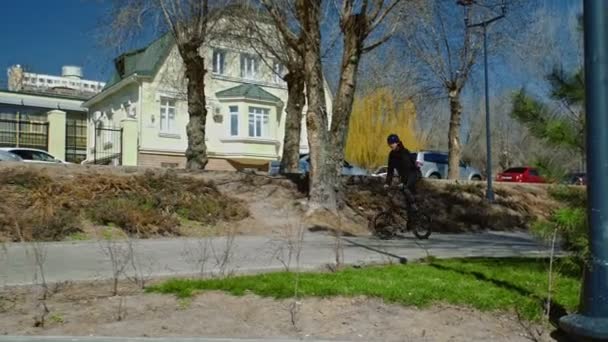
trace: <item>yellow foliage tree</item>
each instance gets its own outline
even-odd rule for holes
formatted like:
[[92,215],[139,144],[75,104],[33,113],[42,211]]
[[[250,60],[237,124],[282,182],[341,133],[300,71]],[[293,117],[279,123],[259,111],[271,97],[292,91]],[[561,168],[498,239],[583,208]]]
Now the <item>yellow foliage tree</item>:
[[346,149],[346,158],[349,162],[368,169],[372,169],[386,164],[389,150],[386,143],[386,138],[390,133],[398,134],[405,146],[412,151],[416,151],[423,147],[419,135],[415,132],[416,118],[415,108],[412,101],[396,102],[390,89],[380,88],[355,101],[353,108]]

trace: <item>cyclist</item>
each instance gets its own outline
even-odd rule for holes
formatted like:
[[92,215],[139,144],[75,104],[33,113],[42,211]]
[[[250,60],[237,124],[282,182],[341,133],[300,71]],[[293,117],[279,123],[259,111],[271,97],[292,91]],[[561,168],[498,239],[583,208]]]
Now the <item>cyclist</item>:
[[389,188],[392,183],[394,173],[396,169],[401,181],[401,185],[405,196],[408,209],[414,212],[418,210],[416,205],[414,196],[415,192],[415,186],[418,176],[415,162],[411,159],[409,150],[404,146],[397,134],[390,134],[387,138],[387,142],[391,150],[389,153],[387,174],[385,188]]

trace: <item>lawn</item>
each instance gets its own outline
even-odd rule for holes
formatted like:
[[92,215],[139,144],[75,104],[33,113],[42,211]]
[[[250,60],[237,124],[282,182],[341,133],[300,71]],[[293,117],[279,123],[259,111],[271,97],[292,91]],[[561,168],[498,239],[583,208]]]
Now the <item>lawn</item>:
[[[542,317],[547,295],[548,261],[543,259],[511,258],[484,258],[482,259],[461,259],[439,260],[428,263],[421,263],[360,268],[349,268],[333,273],[297,273],[281,272],[251,276],[232,277],[223,279],[173,279],[157,285],[149,287],[146,291],[188,297],[200,291],[216,290],[223,291],[239,296],[249,292],[262,296],[280,299],[294,297],[295,281],[298,276],[298,295],[302,297],[359,296],[377,297],[386,301],[404,305],[422,307],[437,303],[444,303],[468,306],[484,311],[514,311],[526,319],[534,321]],[[560,316],[577,308],[580,278],[567,273],[555,273],[554,278],[554,290],[552,296],[552,314]]]

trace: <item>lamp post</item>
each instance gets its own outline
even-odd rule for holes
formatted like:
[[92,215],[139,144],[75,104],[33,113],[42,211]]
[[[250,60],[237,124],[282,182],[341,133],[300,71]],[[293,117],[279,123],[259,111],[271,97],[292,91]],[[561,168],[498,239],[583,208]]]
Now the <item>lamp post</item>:
[[577,340],[608,340],[608,177],[608,111],[608,32],[608,0],[584,0],[584,22],[586,121],[586,148],[588,177],[587,196],[588,234],[590,254],[585,266],[581,291],[579,313],[566,316],[560,320],[560,327]]
[[[506,13],[506,6],[503,0],[501,7],[501,14],[492,18],[473,24],[469,23],[467,17],[465,17],[465,26],[468,28],[474,28],[481,27],[483,32],[484,67],[485,106],[486,126],[486,149],[487,147],[486,155],[487,184],[486,197],[489,202],[494,202],[494,194],[492,180],[492,167],[491,144],[491,134],[490,115],[489,94],[488,67],[487,38],[487,30],[489,25],[503,18]],[[469,6],[475,3],[475,0],[457,0],[457,4],[463,6]]]

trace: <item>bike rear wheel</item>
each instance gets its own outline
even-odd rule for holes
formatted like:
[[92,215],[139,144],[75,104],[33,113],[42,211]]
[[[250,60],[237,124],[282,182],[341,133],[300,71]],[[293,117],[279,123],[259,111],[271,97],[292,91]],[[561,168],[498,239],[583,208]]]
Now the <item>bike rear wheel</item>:
[[393,213],[388,211],[384,211],[377,214],[372,218],[371,223],[371,228],[373,235],[381,239],[389,239],[395,237],[398,231],[399,231],[399,227]]
[[431,218],[427,215],[418,211],[408,222],[409,227],[413,232],[415,236],[419,239],[428,239],[432,233],[431,224],[432,226]]

